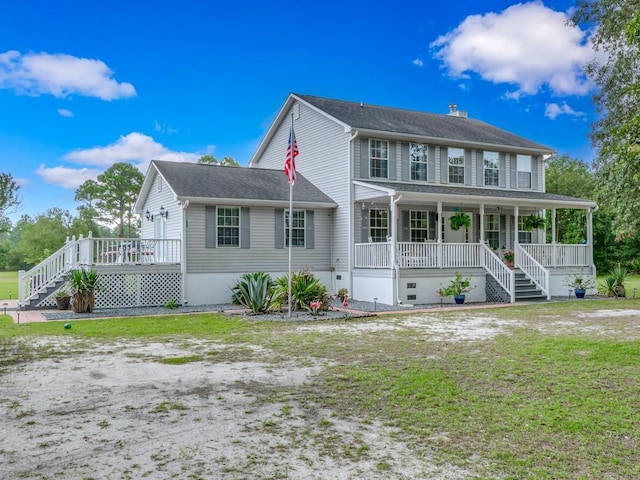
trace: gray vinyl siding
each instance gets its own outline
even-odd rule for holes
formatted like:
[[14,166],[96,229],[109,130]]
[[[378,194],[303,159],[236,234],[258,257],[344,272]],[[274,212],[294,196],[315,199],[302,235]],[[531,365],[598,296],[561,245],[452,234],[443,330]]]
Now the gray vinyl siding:
[[[298,171],[334,201],[339,206],[334,210],[315,210],[316,250],[324,251],[323,243],[319,242],[320,238],[334,232],[332,265],[327,263],[324,268],[338,265],[342,268],[348,268],[350,244],[351,179],[350,166],[350,133],[345,131],[344,127],[300,102],[300,117],[293,122],[300,152],[296,163]],[[272,140],[256,163],[256,167],[282,170],[287,146],[290,123],[285,121],[279,127]],[[251,231],[252,250],[262,236]],[[269,241],[263,242],[273,249],[273,232]],[[270,218],[273,224],[273,211]],[[354,176],[359,176],[356,169]],[[357,138],[353,143],[358,144]]]
[[153,183],[143,207],[141,219],[141,238],[151,239],[155,238],[154,222],[150,222],[144,217],[147,210],[152,214],[157,215],[162,206],[168,213],[168,217],[166,221],[166,239],[180,239],[182,234],[182,223],[183,213],[181,205],[176,201],[174,192],[163,179],[162,191],[158,191],[157,184],[158,178],[157,171],[153,170]]
[[[205,223],[205,207],[200,205],[191,205],[187,210],[187,273],[225,273],[267,271],[286,271],[288,267],[288,249],[275,247],[275,209],[270,207],[250,207],[250,220],[249,233],[252,240],[249,250],[236,247],[214,248],[206,248]],[[313,219],[313,248],[293,247],[292,252],[292,267],[297,270],[304,268],[315,270],[327,270],[330,266],[331,231],[332,217],[329,210],[314,210]]]

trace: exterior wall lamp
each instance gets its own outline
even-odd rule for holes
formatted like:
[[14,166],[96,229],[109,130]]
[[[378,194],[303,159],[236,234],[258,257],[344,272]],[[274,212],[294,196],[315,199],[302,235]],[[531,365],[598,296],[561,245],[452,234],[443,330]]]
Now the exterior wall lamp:
[[154,218],[153,213],[152,215],[148,209],[147,209],[145,213],[145,217],[147,221],[152,222]]
[[159,214],[161,218],[168,219],[168,210],[166,210],[162,205],[159,210]]

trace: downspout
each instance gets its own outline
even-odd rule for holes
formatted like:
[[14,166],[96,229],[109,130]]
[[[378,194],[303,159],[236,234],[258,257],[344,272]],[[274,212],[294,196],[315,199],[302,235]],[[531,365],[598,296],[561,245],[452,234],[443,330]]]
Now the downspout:
[[402,305],[402,301],[399,297],[400,288],[399,287],[400,284],[399,265],[396,258],[397,240],[397,203],[402,199],[402,195],[400,195],[394,199],[392,194],[391,196],[390,194],[391,200],[391,260],[395,275],[395,293],[397,305]]
[[186,249],[187,223],[186,212],[190,202],[187,198],[182,204],[182,218],[181,251],[181,296],[183,300],[183,305],[187,305],[188,301],[186,297],[186,284],[187,262]]

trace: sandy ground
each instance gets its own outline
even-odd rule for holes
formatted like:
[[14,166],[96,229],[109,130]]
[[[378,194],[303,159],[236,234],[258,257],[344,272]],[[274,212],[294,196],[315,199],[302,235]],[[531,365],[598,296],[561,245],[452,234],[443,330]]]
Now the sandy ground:
[[[52,349],[45,359],[4,367],[0,374],[0,479],[172,479],[418,479],[451,480],[472,478],[472,473],[450,465],[435,464],[427,454],[414,451],[394,430],[366,419],[339,420],[313,403],[303,403],[291,392],[320,375],[325,365],[315,360],[276,364],[245,360],[249,358],[267,358],[270,352],[248,346],[248,355],[232,355],[219,362],[206,357],[207,352],[222,352],[239,347],[220,345],[199,340],[162,343],[116,343],[107,345],[67,340],[38,340],[40,346]],[[357,335],[363,332],[399,329],[414,329],[417,336],[437,341],[477,341],[505,332],[515,324],[486,316],[466,316],[441,322],[436,315],[422,314],[397,320],[371,319],[367,322],[300,324],[295,329],[324,331],[337,330]],[[204,355],[205,360],[173,366],[159,360],[197,354]],[[606,311],[602,316],[615,316],[616,312]]]

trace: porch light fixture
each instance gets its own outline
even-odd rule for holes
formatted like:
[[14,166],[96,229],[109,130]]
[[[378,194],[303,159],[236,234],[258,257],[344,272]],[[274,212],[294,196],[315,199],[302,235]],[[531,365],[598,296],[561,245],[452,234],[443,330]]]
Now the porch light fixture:
[[168,219],[168,210],[166,210],[162,205],[159,210],[160,217],[166,219],[164,220]]
[[145,215],[146,220],[152,222],[154,217],[153,216],[147,208]]

